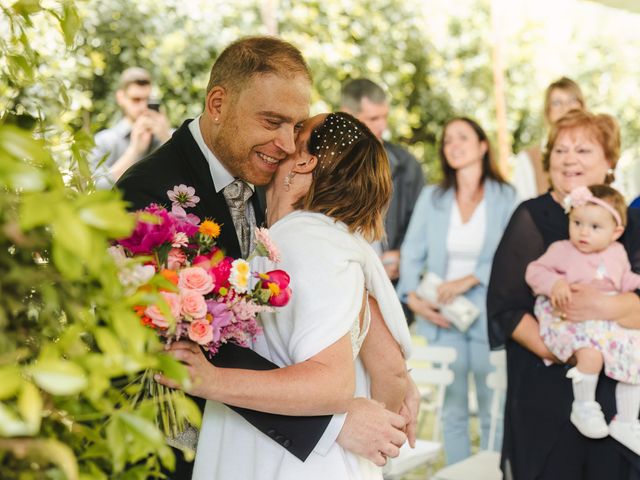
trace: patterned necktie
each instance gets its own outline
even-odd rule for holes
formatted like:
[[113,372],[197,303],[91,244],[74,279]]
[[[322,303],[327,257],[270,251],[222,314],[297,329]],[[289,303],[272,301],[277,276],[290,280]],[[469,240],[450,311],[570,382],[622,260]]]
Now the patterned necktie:
[[243,180],[237,179],[223,189],[223,194],[228,204],[240,246],[242,255],[245,259],[249,254],[251,235],[249,222],[246,215],[246,206],[247,202],[254,192]]

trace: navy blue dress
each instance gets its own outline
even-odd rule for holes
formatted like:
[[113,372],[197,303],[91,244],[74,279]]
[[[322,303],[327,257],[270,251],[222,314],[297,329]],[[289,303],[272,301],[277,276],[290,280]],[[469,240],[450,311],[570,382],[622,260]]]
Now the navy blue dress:
[[[501,464],[506,479],[525,480],[594,480],[605,479],[640,480],[640,458],[610,437],[602,439],[589,439],[580,434],[569,420],[573,395],[571,381],[565,377],[569,365],[545,366],[540,358],[511,339],[511,334],[526,313],[533,315],[535,298],[524,278],[527,265],[544,253],[551,243],[568,238],[568,220],[561,206],[548,193],[522,203],[514,213],[495,254],[487,299],[489,339],[492,350],[506,348],[508,383],[504,420],[504,433]],[[631,209],[625,234],[620,239],[628,253],[633,271],[640,272],[640,210]],[[596,399],[602,407],[607,423],[616,414],[615,389],[616,382],[601,374],[596,393]]]

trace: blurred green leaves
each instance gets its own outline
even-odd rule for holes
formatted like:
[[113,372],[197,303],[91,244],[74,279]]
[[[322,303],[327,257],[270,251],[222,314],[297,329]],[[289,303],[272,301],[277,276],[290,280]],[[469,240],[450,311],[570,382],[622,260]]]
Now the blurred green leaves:
[[[118,279],[118,270],[107,250],[111,240],[130,234],[134,221],[117,192],[93,192],[82,145],[88,135],[75,135],[65,122],[67,107],[79,97],[61,73],[53,83],[42,74],[53,70],[47,61],[47,49],[39,48],[40,34],[53,44],[62,41],[68,48],[76,44],[83,21],[76,4],[67,0],[42,2],[22,0],[2,9],[0,19],[10,36],[0,39],[0,73],[0,248],[0,434],[0,469],[3,480],[52,478],[83,479],[151,478],[160,475],[160,463],[171,466],[174,460],[156,423],[156,405],[148,401],[133,405],[130,389],[140,388],[135,379],[145,370],[165,364],[182,379],[185,372],[159,355],[159,342],[153,331],[141,325],[133,310],[135,299],[128,297]],[[25,101],[25,94],[37,85],[37,95]],[[192,408],[185,406],[185,415],[193,416]],[[30,116],[34,122],[23,121]]]

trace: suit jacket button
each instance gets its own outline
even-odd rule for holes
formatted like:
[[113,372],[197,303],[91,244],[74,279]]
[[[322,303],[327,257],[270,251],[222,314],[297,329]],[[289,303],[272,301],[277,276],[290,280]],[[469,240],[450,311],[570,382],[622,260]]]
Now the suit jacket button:
[[285,448],[288,448],[291,444],[292,443],[290,439],[286,439],[282,444]]
[[266,432],[269,437],[273,438],[275,437],[277,432],[276,431],[275,429],[270,429]]
[[276,435],[275,437],[275,441],[281,444],[282,444],[285,439],[286,438],[282,435]]

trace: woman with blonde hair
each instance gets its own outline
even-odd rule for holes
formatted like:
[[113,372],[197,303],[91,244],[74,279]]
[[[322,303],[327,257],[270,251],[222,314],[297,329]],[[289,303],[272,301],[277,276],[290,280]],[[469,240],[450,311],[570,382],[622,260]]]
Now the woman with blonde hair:
[[[525,200],[547,192],[550,186],[548,173],[543,166],[543,153],[541,145],[534,145],[524,150],[513,158],[513,173],[511,181],[515,188],[521,200]],[[585,109],[586,105],[583,94],[578,84],[570,78],[562,77],[549,85],[545,91],[544,112],[545,128],[549,128],[560,118],[569,111],[573,109]]]

